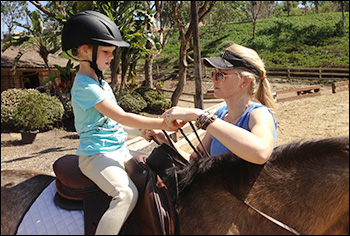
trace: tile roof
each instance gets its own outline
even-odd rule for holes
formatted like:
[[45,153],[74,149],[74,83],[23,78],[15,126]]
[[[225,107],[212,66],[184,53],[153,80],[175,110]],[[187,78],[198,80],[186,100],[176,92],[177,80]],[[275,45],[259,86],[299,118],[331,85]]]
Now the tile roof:
[[[26,49],[19,62],[17,68],[40,68],[45,69],[46,67],[43,60],[40,56],[35,50],[31,49]],[[6,51],[1,53],[1,68],[12,68],[13,62],[16,56],[19,51],[19,47],[13,47],[8,48]],[[60,65],[61,67],[65,67],[67,63],[68,59],[59,56],[57,55],[61,52],[60,51],[57,53],[53,54],[49,54],[48,59],[49,64],[51,68],[54,68],[54,64]],[[75,65],[79,64],[76,61],[72,60],[72,61]]]

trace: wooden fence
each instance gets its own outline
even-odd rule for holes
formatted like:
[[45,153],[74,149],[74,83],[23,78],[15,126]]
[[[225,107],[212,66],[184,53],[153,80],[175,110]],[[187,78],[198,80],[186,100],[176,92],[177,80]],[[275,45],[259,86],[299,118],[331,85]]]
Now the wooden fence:
[[274,67],[267,67],[267,76],[270,77],[278,77],[291,79],[295,78],[296,79],[309,79],[326,80],[345,79],[349,79],[349,68],[296,68]]
[[[340,80],[349,79],[349,68],[299,68],[277,67],[267,67],[267,78],[279,78],[296,79],[319,80]],[[162,67],[156,64],[153,69],[153,75],[157,77],[162,76],[166,76],[177,75],[179,71],[179,67],[171,67],[173,68],[166,67]],[[202,66],[202,78],[210,78],[212,70],[206,67]],[[188,67],[187,72],[189,76],[194,76],[194,67]],[[138,67],[139,73],[144,73],[142,67]]]

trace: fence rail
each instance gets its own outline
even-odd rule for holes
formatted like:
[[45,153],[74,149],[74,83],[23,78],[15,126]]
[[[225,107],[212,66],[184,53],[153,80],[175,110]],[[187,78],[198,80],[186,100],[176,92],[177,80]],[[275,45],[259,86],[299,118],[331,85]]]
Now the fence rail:
[[272,67],[268,67],[267,70],[267,76],[270,77],[281,77],[291,79],[291,78],[306,79],[330,80],[335,79],[349,79],[349,68],[298,68]]
[[[295,79],[322,80],[326,80],[349,79],[349,68],[299,68],[277,67],[267,67],[267,76],[271,78],[277,77],[280,78]],[[179,67],[163,67],[156,65],[153,69],[153,75],[158,77],[162,75],[165,76],[173,75],[177,75],[179,71]],[[202,66],[202,74],[203,78],[210,78],[211,74],[211,70],[206,67]],[[187,72],[190,76],[194,76],[194,71],[193,67],[188,67]],[[144,73],[143,67],[138,67],[139,73]]]

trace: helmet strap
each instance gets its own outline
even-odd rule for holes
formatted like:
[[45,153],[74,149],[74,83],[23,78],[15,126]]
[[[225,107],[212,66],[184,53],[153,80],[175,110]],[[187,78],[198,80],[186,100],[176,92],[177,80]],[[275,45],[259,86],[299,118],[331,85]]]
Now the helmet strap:
[[103,75],[102,71],[98,69],[96,61],[97,59],[97,54],[98,44],[94,42],[93,47],[92,61],[84,60],[80,60],[71,55],[68,51],[65,51],[67,55],[74,59],[74,60],[81,61],[85,61],[90,63],[90,67],[93,69],[94,69],[96,75],[97,75],[100,86],[103,89],[102,83]]
[[95,43],[94,42],[93,47],[92,61],[93,62],[89,61],[90,62],[90,66],[95,72],[98,78],[98,80],[100,84],[101,88],[103,88],[102,85],[103,74],[101,70],[98,69],[96,61],[97,59],[97,53],[98,45],[99,44]]

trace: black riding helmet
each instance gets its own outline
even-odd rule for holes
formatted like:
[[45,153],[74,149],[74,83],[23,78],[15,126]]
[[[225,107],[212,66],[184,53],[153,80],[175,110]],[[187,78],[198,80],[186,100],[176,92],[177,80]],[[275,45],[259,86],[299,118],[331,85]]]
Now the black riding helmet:
[[90,62],[90,66],[95,70],[95,72],[99,79],[100,84],[103,77],[102,73],[97,67],[96,61],[97,55],[97,48],[99,45],[104,46],[109,46],[126,47],[130,46],[127,42],[123,41],[118,27],[110,18],[103,14],[98,12],[92,11],[85,11],[76,14],[69,19],[68,20],[63,27],[61,39],[62,49],[64,51],[69,55],[67,51],[71,49],[76,48],[84,44],[89,44],[93,45],[93,49],[92,62]]

